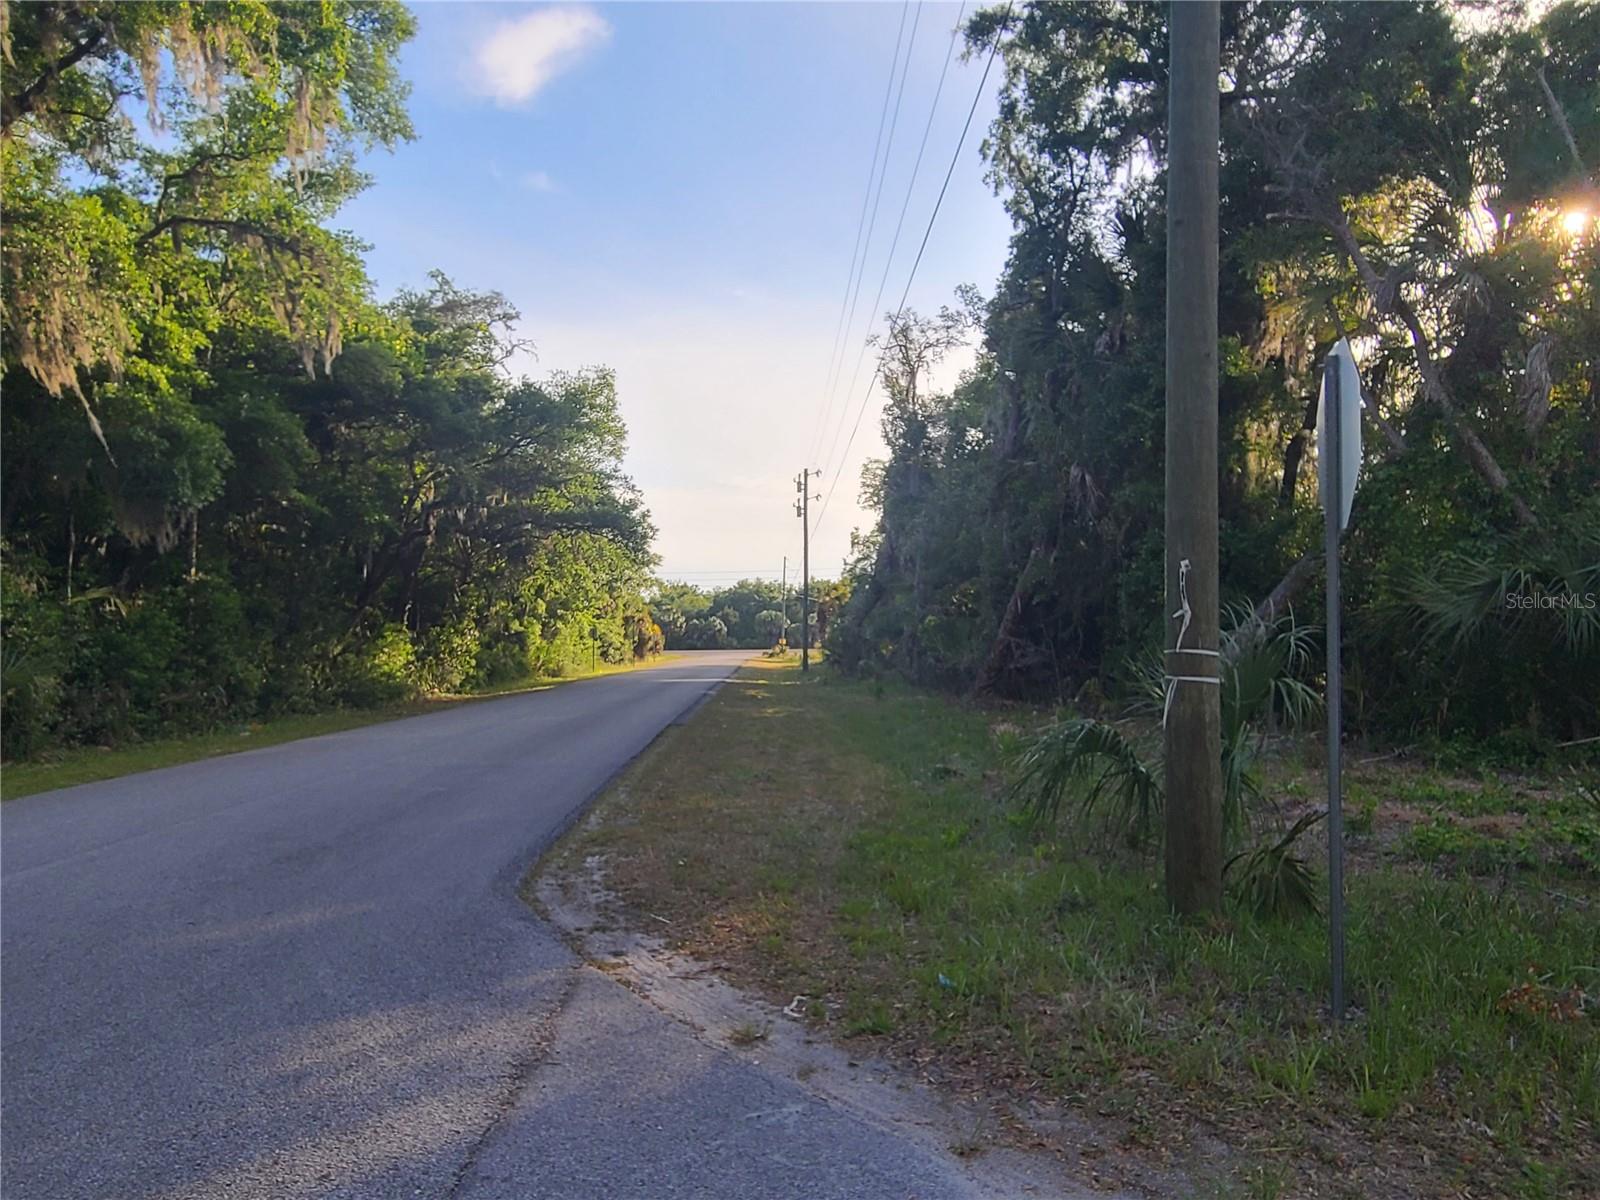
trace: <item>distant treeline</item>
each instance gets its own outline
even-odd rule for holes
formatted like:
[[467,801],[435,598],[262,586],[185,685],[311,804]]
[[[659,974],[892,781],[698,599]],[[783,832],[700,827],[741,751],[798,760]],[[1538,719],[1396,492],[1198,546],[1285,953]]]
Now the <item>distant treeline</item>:
[[[1255,612],[1321,625],[1321,526],[1313,447],[1319,372],[1331,344],[1349,337],[1365,380],[1365,469],[1345,550],[1347,721],[1369,737],[1490,739],[1512,754],[1600,734],[1600,189],[1600,4],[1571,2],[1521,10],[1429,4],[1240,3],[1222,6],[1220,507],[1223,597],[1237,623]],[[882,346],[887,460],[869,465],[864,490],[880,517],[849,572],[855,591],[830,640],[832,660],[854,670],[893,670],[952,689],[1053,700],[1107,695],[1158,652],[1163,610],[1166,7],[1158,4],[1033,4],[980,11],[966,29],[977,52],[999,38],[1004,84],[984,154],[1015,226],[1007,265],[986,302],[969,293],[936,317],[902,315]],[[976,335],[978,364],[949,395],[927,390],[928,364]]]
[[[662,642],[640,594],[650,570],[650,522],[620,465],[625,441],[611,374],[603,368],[532,381],[509,376],[516,313],[499,295],[462,290],[445,278],[377,304],[354,239],[327,228],[338,207],[366,184],[352,164],[357,150],[410,137],[395,55],[413,30],[408,9],[388,0],[331,5],[9,4],[3,36],[3,461],[4,753],[8,757],[338,704],[365,705],[653,653]],[[147,108],[162,137],[142,136],[124,112]]]
[[[801,643],[802,597],[798,584],[786,588],[781,582],[752,579],[709,592],[685,583],[669,582],[660,584],[649,594],[649,607],[669,649],[770,648],[782,640],[797,648]],[[812,644],[820,647],[827,638],[834,617],[849,596],[849,582],[812,579],[810,583]]]

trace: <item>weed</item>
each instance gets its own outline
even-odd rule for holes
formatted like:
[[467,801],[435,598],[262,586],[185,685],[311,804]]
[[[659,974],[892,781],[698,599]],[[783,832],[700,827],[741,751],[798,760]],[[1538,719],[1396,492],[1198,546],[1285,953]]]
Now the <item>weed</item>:
[[1345,828],[1348,833],[1359,835],[1368,835],[1373,832],[1378,803],[1377,796],[1370,791],[1363,795],[1355,808],[1345,813]]
[[728,1037],[731,1044],[738,1047],[748,1047],[766,1039],[769,1035],[770,1027],[756,1024],[752,1021],[747,1021],[730,1030]]
[[893,1032],[895,1025],[894,1019],[887,1005],[880,1002],[867,1002],[854,1007],[853,1012],[847,1012],[844,1029],[846,1036],[883,1035]]

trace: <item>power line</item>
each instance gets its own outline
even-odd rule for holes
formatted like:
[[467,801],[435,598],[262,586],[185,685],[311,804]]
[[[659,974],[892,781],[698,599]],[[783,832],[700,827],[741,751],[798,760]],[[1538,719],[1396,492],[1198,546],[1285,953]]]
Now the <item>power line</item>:
[[[880,281],[870,311],[876,313],[893,264],[894,255],[897,248],[934,121],[957,40],[960,34],[965,5],[963,1],[950,37],[950,42],[937,84],[907,187]],[[845,390],[846,398],[853,393],[870,339],[864,339],[848,385]],[[826,471],[832,460],[833,451],[837,444],[839,430],[836,430],[822,469]],[[841,413],[841,431],[843,422]]]
[[[886,84],[868,177],[863,193],[863,201],[845,287],[823,388],[826,405],[813,439],[814,443],[819,442],[827,425],[836,386],[834,360],[840,357],[841,341],[845,325],[845,314],[857,272],[857,263],[861,250],[862,233],[866,225],[869,201],[873,190],[873,182],[878,173],[880,150],[904,34],[906,14],[911,0],[904,0],[891,67]],[[817,446],[813,445],[807,459],[814,457]]]
[[[849,314],[844,327],[844,337],[840,343],[837,367],[834,371],[829,393],[830,407],[832,395],[836,392],[857,310],[872,238],[886,180],[892,147],[910,66],[921,9],[919,5],[914,16],[910,39],[907,44],[907,54],[903,64],[888,135],[884,148],[884,156],[872,202],[871,214],[862,248],[860,264],[849,306]],[[848,411],[848,399],[851,389],[845,391],[845,407],[841,412],[841,426]],[[838,443],[836,430],[833,444]]]
[[[980,101],[1005,28],[1009,21],[1012,5],[1009,1],[1006,10],[997,26],[991,48],[959,138],[897,307],[896,315],[903,314],[905,303],[965,142],[977,107]],[[880,355],[878,365],[869,381],[843,454],[839,461],[813,530],[813,534],[825,515],[862,419],[870,394],[883,369],[883,359]]]

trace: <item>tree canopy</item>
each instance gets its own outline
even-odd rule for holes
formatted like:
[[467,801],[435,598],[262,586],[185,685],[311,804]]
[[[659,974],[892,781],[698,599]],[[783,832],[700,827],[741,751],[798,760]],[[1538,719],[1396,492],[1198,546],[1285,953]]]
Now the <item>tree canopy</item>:
[[599,368],[535,380],[510,376],[519,314],[501,295],[464,288],[436,272],[427,287],[376,303],[355,240],[329,223],[366,181],[353,167],[355,151],[412,136],[395,59],[414,22],[399,2],[344,3],[48,3],[2,6],[4,293],[3,513],[6,754],[339,703],[365,703],[658,652],[662,637],[640,595],[651,568],[649,515],[620,467],[625,438],[612,372]]
[[[664,632],[665,644],[669,649],[768,648],[784,637],[791,646],[800,644],[802,607],[798,580],[786,589],[779,581],[750,579],[709,591],[684,582],[659,581],[648,593],[648,604]],[[811,579],[812,645],[821,646],[826,640],[830,623],[849,596],[848,582]]]
[[[1564,2],[1533,18],[1521,7],[1244,3],[1223,6],[1219,455],[1223,585],[1226,603],[1282,613],[1320,571],[1320,521],[1309,449],[1321,362],[1335,339],[1350,337],[1364,373],[1368,462],[1347,547],[1351,710],[1369,733],[1575,737],[1600,725],[1600,605],[1600,524],[1600,190],[1600,7]],[[1163,6],[1109,2],[985,9],[967,27],[973,48],[999,37],[1004,73],[998,115],[982,150],[1014,225],[1009,260],[982,312],[978,364],[947,396],[921,389],[901,343],[939,354],[941,331],[916,313],[893,314],[885,360],[887,460],[869,467],[864,489],[880,520],[859,542],[854,594],[834,659],[856,668],[887,667],[954,687],[1012,695],[1067,696],[1106,689],[1158,642],[1162,596],[1166,42]],[[1546,607],[1512,608],[1506,596],[1547,596]]]

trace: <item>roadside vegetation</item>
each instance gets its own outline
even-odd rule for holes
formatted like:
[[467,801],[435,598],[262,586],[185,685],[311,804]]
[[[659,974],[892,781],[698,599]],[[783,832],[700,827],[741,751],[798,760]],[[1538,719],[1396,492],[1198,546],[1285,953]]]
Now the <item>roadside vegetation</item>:
[[122,745],[337,709],[382,707],[647,657],[661,650],[661,635],[641,596],[652,568],[650,519],[621,466],[625,439],[612,372],[602,367],[532,379],[517,374],[530,348],[506,299],[433,274],[428,285],[378,300],[356,241],[335,228],[341,206],[368,185],[356,157],[412,137],[397,59],[415,24],[404,4],[380,0],[321,5],[235,4],[0,3],[3,92],[3,392],[0,414],[0,596],[4,617],[2,753],[11,762],[87,747]]
[[[1109,1145],[1185,1165],[1226,1195],[1377,1197],[1590,1195],[1600,1189],[1600,1163],[1592,1153],[1600,1121],[1600,772],[1591,757],[1524,771],[1426,756],[1353,756],[1349,770],[1351,1022],[1329,1029],[1325,927],[1310,910],[1263,915],[1237,886],[1225,918],[1197,926],[1173,920],[1162,898],[1157,859],[1080,807],[1090,781],[1074,781],[1055,815],[1037,813],[1017,797],[1018,755],[1047,718],[1035,709],[981,709],[887,680],[851,681],[828,669],[803,677],[792,662],[755,663],[626,775],[556,856],[557,869],[577,870],[595,855],[626,917],[783,1006],[794,1001],[821,1032],[865,1041],[951,1087],[1064,1104],[1102,1133],[1064,1148],[1092,1165]],[[1321,807],[1321,764],[1313,747],[1278,737],[1257,758],[1259,793],[1288,826]],[[1320,825],[1295,845],[1320,896]]]
[[[1600,4],[1571,1],[1547,5],[1239,3],[1222,6],[1219,508],[1223,604],[1321,620],[1322,532],[1314,450],[1319,370],[1336,339],[1349,338],[1362,372],[1364,468],[1344,548],[1346,724],[1355,735],[1378,743],[1459,742],[1523,760],[1600,733],[1600,199],[1593,170],[1600,161]],[[1052,703],[1128,698],[1128,664],[1159,650],[1171,598],[1164,596],[1167,13],[1161,4],[991,4],[968,20],[968,49],[981,55],[998,39],[1002,97],[983,150],[1014,228],[1007,265],[984,297],[968,291],[940,314],[897,313],[880,347],[886,457],[867,469],[862,495],[878,514],[847,574],[852,593],[828,640],[835,662],[864,676],[882,671],[946,690]],[[977,342],[976,364],[948,393],[931,387],[929,367],[960,341]]]
[[[1164,630],[1179,602],[1163,583],[1165,476],[1167,15],[1162,5],[993,4],[968,19],[967,46],[1004,64],[999,109],[982,149],[1014,226],[1009,259],[989,295],[965,288],[938,313],[893,312],[879,346],[885,458],[866,467],[862,491],[877,520],[855,540],[848,600],[831,624],[829,679],[770,681],[769,747],[787,771],[727,781],[725,804],[771,826],[771,842],[701,858],[675,883],[727,915],[676,935],[771,988],[819,997],[815,1017],[841,1033],[876,1036],[967,1081],[1053,1095],[1160,1155],[1179,1135],[1215,1134],[1240,1154],[1232,1182],[1249,1195],[1600,1196],[1600,449],[1600,209],[1592,167],[1600,158],[1600,5],[1570,1],[1546,6],[1395,4],[1232,4],[1222,8],[1219,490],[1221,735],[1227,910],[1193,925],[1169,917],[1162,893]],[[1340,338],[1352,344],[1363,379],[1363,472],[1342,552],[1351,1022],[1328,1029],[1326,812],[1316,728],[1328,684],[1321,627],[1322,525],[1314,452],[1319,370]],[[709,744],[660,769],[664,807],[720,794]],[[932,366],[974,341],[977,361],[947,392],[931,386]],[[769,729],[758,708],[728,696],[726,720]],[[620,829],[619,889],[641,869]],[[808,821],[820,856],[799,850]]]
[[[330,734],[394,719],[436,712],[458,704],[548,689],[559,684],[633,669],[638,664],[622,663],[548,677],[533,676],[457,694],[433,694],[379,707],[334,709],[310,714],[281,716],[263,720],[223,724],[206,732],[105,746],[73,747],[48,751],[26,761],[0,765],[0,800],[10,800],[33,794],[307,738]],[[658,656],[644,665],[656,665],[669,660]]]

